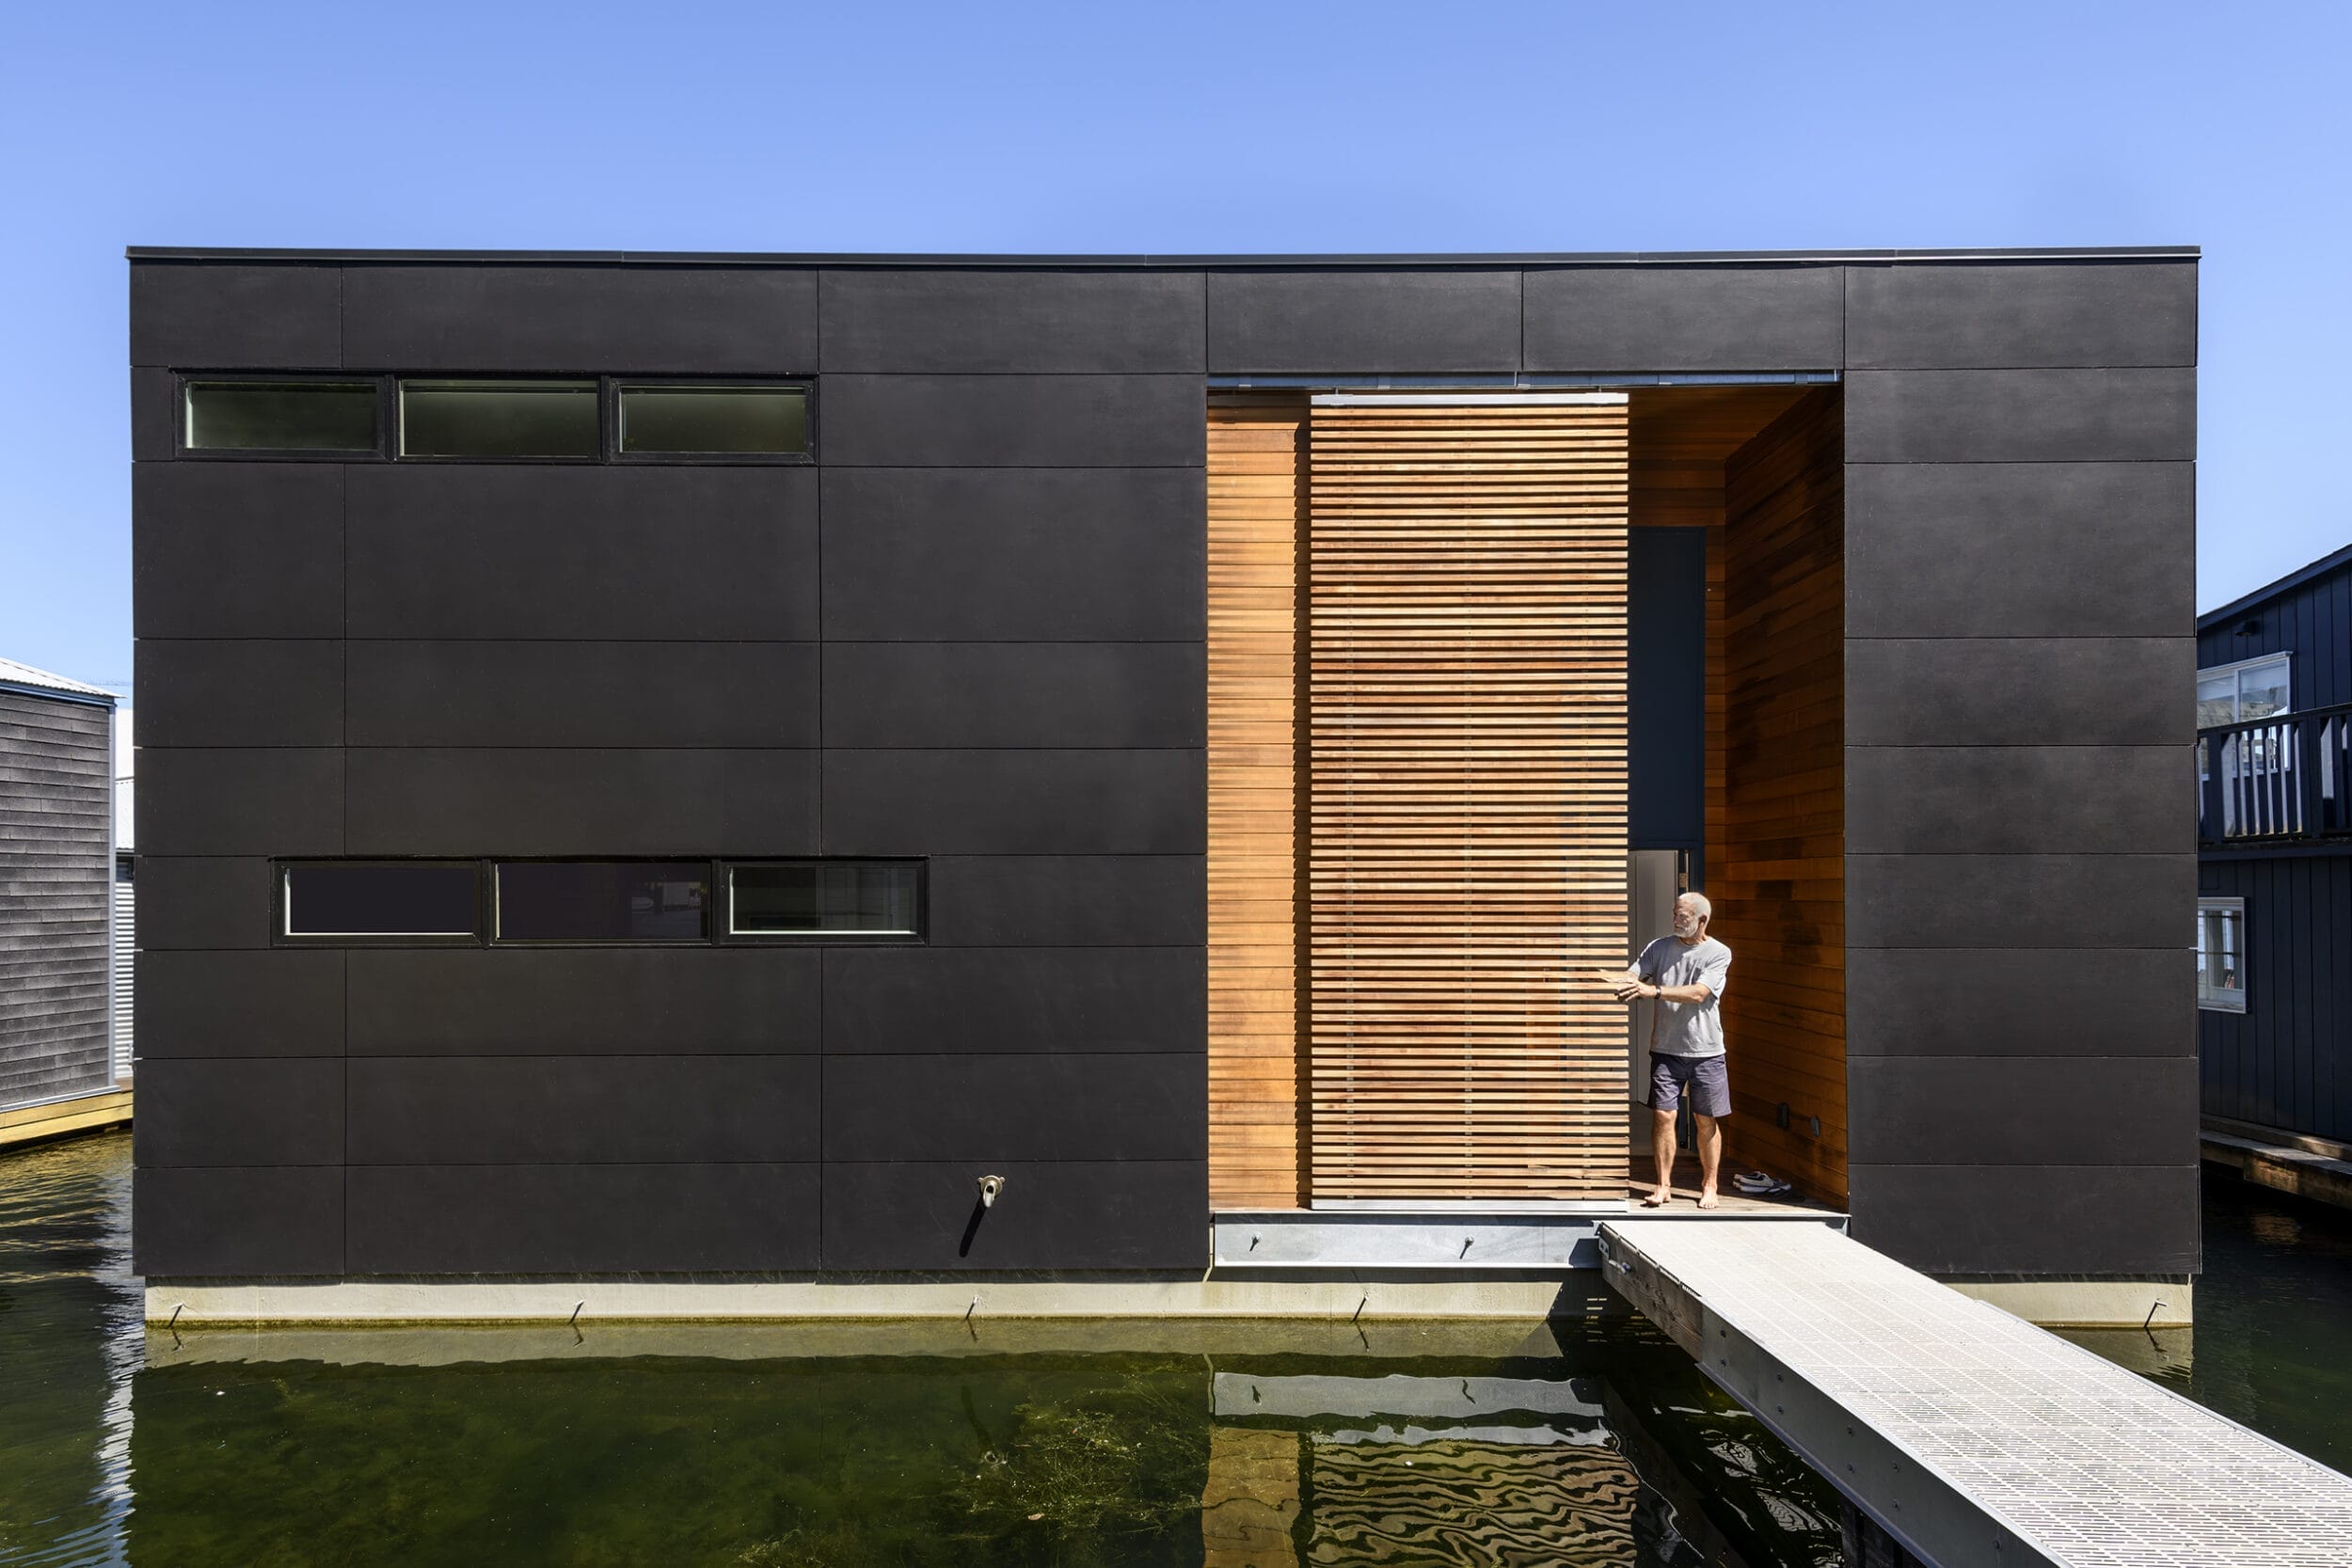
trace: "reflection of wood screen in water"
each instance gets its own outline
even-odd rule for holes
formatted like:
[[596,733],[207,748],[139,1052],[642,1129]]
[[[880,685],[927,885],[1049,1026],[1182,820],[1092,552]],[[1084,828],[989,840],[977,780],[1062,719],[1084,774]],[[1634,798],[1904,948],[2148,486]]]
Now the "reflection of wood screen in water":
[[1613,1449],[1587,1446],[1444,1441],[1412,1444],[1317,1442],[1311,1445],[1310,1564],[1404,1563],[1540,1568],[1631,1562],[1634,1559],[1633,1511],[1640,1484],[1629,1465]]

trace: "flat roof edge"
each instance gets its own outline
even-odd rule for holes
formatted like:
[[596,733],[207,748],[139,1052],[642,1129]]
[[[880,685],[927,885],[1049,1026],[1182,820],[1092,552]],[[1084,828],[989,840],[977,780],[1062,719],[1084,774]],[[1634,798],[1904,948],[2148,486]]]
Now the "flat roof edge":
[[510,263],[876,267],[1129,268],[1461,268],[1617,265],[1699,266],[1753,263],[1793,265],[1865,261],[2136,260],[2195,261],[2202,255],[2196,245],[2086,247],[1556,253],[1236,254],[1051,254],[700,252],[611,250],[499,250],[131,246],[125,252],[128,261],[217,261],[312,262],[505,264]]

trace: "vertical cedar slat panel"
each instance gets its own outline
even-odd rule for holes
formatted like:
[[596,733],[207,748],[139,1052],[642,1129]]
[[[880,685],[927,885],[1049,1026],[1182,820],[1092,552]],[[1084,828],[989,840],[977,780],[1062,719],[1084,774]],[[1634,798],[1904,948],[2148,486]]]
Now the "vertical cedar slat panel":
[[[1712,929],[1735,953],[1724,1006],[1735,1115],[1727,1123],[1728,1159],[1785,1174],[1809,1196],[1843,1205],[1847,1196],[1847,1106],[1844,992],[1843,497],[1842,406],[1835,391],[1813,392],[1735,452],[1725,465],[1720,633],[1709,638],[1722,668],[1720,795],[1710,786],[1709,895],[1716,910]],[[1779,1104],[1790,1107],[1790,1128],[1777,1127]]]
[[1306,403],[1291,399],[1213,403],[1208,415],[1208,810],[1209,1188],[1214,1209],[1302,1207],[1302,992],[1299,982],[1299,550]]
[[1621,401],[1581,404],[1460,406],[1319,405],[1311,412],[1308,548],[1311,1196],[1313,1199],[1565,1199],[1623,1196],[1627,1156],[1625,1011],[1592,981],[1596,971],[1621,966],[1627,917],[1626,718],[1627,405]]

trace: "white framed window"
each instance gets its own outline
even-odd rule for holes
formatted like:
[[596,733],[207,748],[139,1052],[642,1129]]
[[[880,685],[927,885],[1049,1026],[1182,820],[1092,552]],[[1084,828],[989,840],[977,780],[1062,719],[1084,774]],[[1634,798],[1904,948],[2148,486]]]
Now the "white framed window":
[[2198,671],[2197,679],[2197,728],[2203,729],[2285,713],[2291,710],[2288,655],[2279,654]]
[[2244,899],[2233,897],[2202,897],[2199,898],[2197,947],[2198,998],[2200,1008],[2242,1013],[2246,1011],[2246,991]]

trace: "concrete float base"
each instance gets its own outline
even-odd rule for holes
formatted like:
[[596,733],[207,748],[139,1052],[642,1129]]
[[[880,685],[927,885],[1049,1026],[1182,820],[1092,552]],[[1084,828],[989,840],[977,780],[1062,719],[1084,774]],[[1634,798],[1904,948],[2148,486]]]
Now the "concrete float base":
[[1998,1279],[1938,1276],[1941,1282],[1961,1294],[1995,1306],[2011,1315],[2044,1328],[2181,1328],[2193,1324],[2193,1283],[2185,1277],[2162,1278]]
[[144,1291],[147,1321],[182,1327],[268,1323],[389,1324],[692,1321],[1124,1319],[1502,1320],[1528,1323],[1629,1310],[1602,1286],[1598,1274],[1581,1271],[1567,1276],[1417,1279],[1165,1277],[713,1277],[547,1279],[151,1280]]

